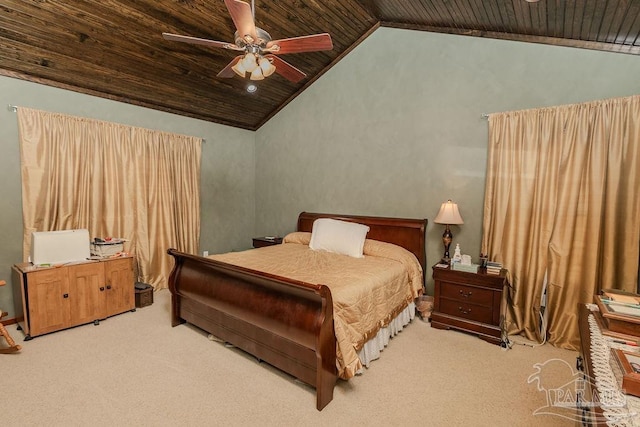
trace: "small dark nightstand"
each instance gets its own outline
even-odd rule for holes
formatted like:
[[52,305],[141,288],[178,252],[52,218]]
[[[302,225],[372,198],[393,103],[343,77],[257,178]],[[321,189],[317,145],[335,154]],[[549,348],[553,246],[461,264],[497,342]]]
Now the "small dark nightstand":
[[434,308],[431,318],[432,327],[443,329],[455,329],[474,334],[487,341],[496,344],[502,345],[502,332],[500,324],[503,290],[508,284],[506,277],[506,270],[502,270],[501,274],[491,275],[482,269],[477,273],[450,270],[450,267],[442,268],[433,266],[434,288]]
[[253,238],[253,247],[256,248],[280,244],[282,243],[282,237],[272,237],[268,236],[270,237],[257,237]]

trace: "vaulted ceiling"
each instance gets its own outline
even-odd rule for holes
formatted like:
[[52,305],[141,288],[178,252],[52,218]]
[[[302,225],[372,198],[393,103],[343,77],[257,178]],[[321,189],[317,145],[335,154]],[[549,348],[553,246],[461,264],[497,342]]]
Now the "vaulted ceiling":
[[270,33],[274,40],[321,33],[330,33],[334,49],[320,52],[281,54],[281,58],[305,73],[306,77],[296,84],[276,73],[257,83],[258,90],[251,94],[245,90],[249,80],[240,77],[222,78],[216,76],[238,53],[231,50],[165,40],[161,34],[165,32],[234,43],[235,26],[223,0],[3,0],[0,4],[0,74],[163,111],[255,131],[380,26],[558,45],[640,55],[640,0],[542,0],[535,2],[518,0],[255,0],[255,25]]

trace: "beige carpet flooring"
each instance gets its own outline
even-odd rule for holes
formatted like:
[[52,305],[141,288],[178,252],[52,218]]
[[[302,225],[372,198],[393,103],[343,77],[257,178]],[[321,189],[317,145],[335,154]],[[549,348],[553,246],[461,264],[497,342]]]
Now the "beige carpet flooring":
[[207,333],[187,325],[170,327],[169,291],[155,292],[153,305],[104,320],[98,326],[86,325],[25,341],[14,324],[7,328],[24,349],[18,354],[0,356],[0,426],[209,426],[220,425],[309,426],[352,425],[385,426],[397,425],[444,426],[493,426],[574,425],[568,408],[553,415],[533,415],[547,406],[547,394],[526,380],[536,371],[534,364],[560,359],[545,366],[544,377],[558,386],[571,382],[576,353],[547,345],[535,348],[517,345],[507,351],[466,334],[433,329],[429,324],[417,318],[392,340],[379,359],[362,375],[337,385],[332,402],[321,412],[316,411],[314,390],[244,353],[207,339]]

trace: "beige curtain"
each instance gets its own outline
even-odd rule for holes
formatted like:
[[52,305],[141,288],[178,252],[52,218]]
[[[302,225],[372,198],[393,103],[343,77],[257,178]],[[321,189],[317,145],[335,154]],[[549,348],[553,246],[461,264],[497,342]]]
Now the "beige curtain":
[[157,288],[165,288],[172,264],[166,250],[171,247],[190,253],[197,253],[199,246],[200,212],[200,177],[201,139],[72,116],[22,108],[17,108],[20,134],[22,181],[23,190],[24,258],[28,257],[31,232],[84,228],[88,229],[92,237],[119,237],[128,239],[125,249],[136,257],[138,268],[138,279]]
[[482,251],[508,268],[512,287],[506,322],[508,332],[539,340],[540,300],[545,276],[547,281],[548,342],[561,347],[577,350],[579,343],[577,304],[593,302],[593,295],[602,289],[613,288],[636,293],[640,240],[640,95],[582,104],[489,115],[489,143],[483,229]]

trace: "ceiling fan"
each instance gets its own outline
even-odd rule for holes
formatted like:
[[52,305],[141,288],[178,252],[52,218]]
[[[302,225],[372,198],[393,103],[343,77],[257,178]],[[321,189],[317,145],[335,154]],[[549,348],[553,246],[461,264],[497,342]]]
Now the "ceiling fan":
[[231,78],[236,74],[245,78],[248,72],[250,80],[261,80],[276,72],[285,78],[295,83],[303,79],[307,74],[275,55],[331,50],[333,47],[330,35],[326,33],[276,40],[272,40],[270,35],[264,30],[255,26],[253,0],[252,5],[240,0],[224,0],[236,28],[235,36],[235,43],[230,43],[168,33],[162,33],[163,37],[168,40],[228,49],[244,53],[237,56],[222,70],[218,73],[218,77]]

